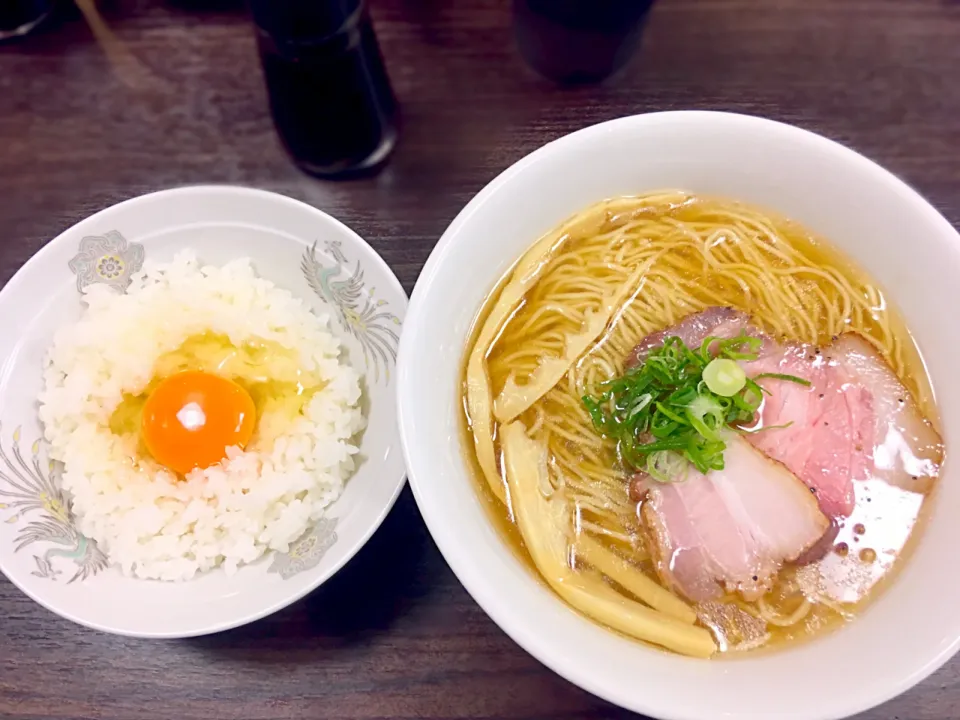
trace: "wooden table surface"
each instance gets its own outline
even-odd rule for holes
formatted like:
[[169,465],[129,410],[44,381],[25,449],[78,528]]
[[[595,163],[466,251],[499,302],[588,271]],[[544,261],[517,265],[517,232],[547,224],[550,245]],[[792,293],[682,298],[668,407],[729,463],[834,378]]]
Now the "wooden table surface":
[[[292,167],[278,145],[269,117],[253,39],[241,8],[222,1],[202,9],[187,0],[113,0],[103,11],[118,44],[107,54],[75,11],[55,28],[0,49],[0,284],[57,233],[95,210],[141,193],[186,183],[227,182],[262,187],[300,198],[342,219],[372,243],[394,269],[409,292],[438,236],[470,197],[504,168],[547,141],[598,121],[651,110],[701,108],[736,110],[792,122],[848,144],[875,159],[914,185],[956,225],[960,222],[960,4],[954,0],[663,0],[654,8],[640,53],[624,74],[602,86],[559,90],[526,70],[513,47],[507,0],[373,0],[377,30],[404,117],[403,135],[390,165],[377,177],[338,184],[311,180]],[[274,616],[239,630],[187,641],[150,642],[98,634],[52,615],[0,579],[0,718],[182,720],[316,718],[633,718],[561,680],[521,650],[484,615],[450,572],[427,533],[408,490],[366,548],[321,590]],[[960,657],[913,690],[861,718],[942,719],[960,717]],[[798,686],[815,688],[816,679],[798,678]]]

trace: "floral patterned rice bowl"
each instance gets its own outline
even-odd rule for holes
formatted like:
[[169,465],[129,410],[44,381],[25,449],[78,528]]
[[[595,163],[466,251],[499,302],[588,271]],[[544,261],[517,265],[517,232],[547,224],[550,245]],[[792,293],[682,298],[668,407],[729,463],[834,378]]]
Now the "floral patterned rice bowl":
[[[113,206],[73,226],[36,254],[0,292],[0,570],[25,593],[61,616],[100,630],[142,637],[185,637],[219,631],[253,621],[282,608],[322,584],[359,550],[390,510],[405,480],[395,414],[394,368],[406,297],[395,276],[375,251],[347,227],[313,207],[279,195],[242,187],[186,187],[147,195]],[[80,290],[92,283],[104,283],[122,293],[147,256],[165,262],[184,248],[193,248],[204,263],[221,265],[238,257],[251,257],[258,274],[308,302],[316,313],[329,315],[331,328],[343,341],[347,360],[364,375],[364,411],[369,424],[361,437],[359,467],[325,517],[292,544],[287,553],[273,553],[229,576],[220,568],[181,584],[131,579],[112,566],[96,544],[76,531],[67,498],[59,486],[59,467],[47,459],[36,409],[44,355],[57,328],[81,316]]]

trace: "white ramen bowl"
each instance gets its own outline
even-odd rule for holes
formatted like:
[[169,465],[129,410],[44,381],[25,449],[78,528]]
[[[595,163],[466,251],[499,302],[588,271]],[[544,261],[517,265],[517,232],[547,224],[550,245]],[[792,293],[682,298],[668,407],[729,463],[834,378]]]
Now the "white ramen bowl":
[[429,530],[454,572],[483,609],[521,646],[569,681],[622,707],[667,720],[841,718],[886,701],[929,675],[953,655],[960,643],[960,580],[954,570],[960,539],[960,476],[954,463],[946,464],[921,541],[890,587],[851,624],[835,632],[778,651],[710,661],[679,657],[619,636],[573,612],[516,558],[484,512],[463,456],[467,451],[458,430],[461,407],[459,381],[469,329],[484,299],[511,264],[542,235],[579,210],[608,197],[672,187],[739,200],[792,217],[853,257],[885,290],[902,311],[925,357],[939,402],[948,456],[960,443],[960,376],[956,369],[960,340],[949,319],[960,283],[960,237],[942,216],[903,182],[859,154],[809,132],[763,119],[712,112],[668,112],[620,119],[580,131],[545,146],[514,165],[482,190],[450,225],[425,266],[411,300],[401,344],[398,376],[400,423],[409,480]]
[[[215,632],[256,620],[285,606],[319,586],[353,556],[382,522],[404,484],[404,470],[395,413],[395,352],[407,299],[397,279],[375,251],[346,226],[315,208],[279,195],[245,188],[209,186],[169,190],[126,201],[83,220],[42,248],[0,292],[0,569],[29,596],[59,615],[96,629],[141,637],[183,637]],[[122,290],[146,257],[166,262],[186,247],[194,249],[202,263],[220,265],[240,257],[250,257],[258,274],[306,301],[315,312],[330,316],[330,330],[342,339],[349,363],[363,374],[364,411],[369,423],[360,440],[360,465],[326,515],[284,553],[272,553],[229,576],[221,567],[184,582],[162,582],[127,578],[115,567],[104,567],[102,554],[76,531],[58,486],[57,468],[48,465],[36,408],[44,354],[57,328],[80,317],[80,286],[93,282],[109,283]],[[352,278],[359,267],[357,297],[336,293],[336,281]],[[372,322],[383,326],[375,339],[365,328]]]

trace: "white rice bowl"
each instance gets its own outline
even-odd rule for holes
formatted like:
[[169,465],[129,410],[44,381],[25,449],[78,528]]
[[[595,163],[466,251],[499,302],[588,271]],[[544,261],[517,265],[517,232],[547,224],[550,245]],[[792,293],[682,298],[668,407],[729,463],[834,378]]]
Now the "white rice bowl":
[[[338,498],[356,463],[355,437],[364,426],[360,402],[360,374],[341,361],[341,342],[328,331],[327,318],[315,315],[300,299],[257,276],[249,259],[234,260],[221,267],[201,267],[192,251],[182,251],[168,264],[147,262],[123,295],[103,284],[92,284],[83,292],[87,309],[79,321],[58,331],[46,359],[39,413],[51,458],[63,464],[61,483],[70,500],[80,533],[92,539],[129,576],[181,581],[222,564],[227,574],[273,550],[282,552],[323,515],[326,507]],[[298,352],[304,370],[315,371],[328,383],[311,398],[294,424],[275,440],[254,441],[244,450],[230,448],[225,462],[180,478],[151,459],[137,454],[134,438],[113,434],[108,422],[125,395],[142,393],[152,378],[156,358],[181,346],[189,337],[207,333],[225,334],[235,346],[261,339]]]

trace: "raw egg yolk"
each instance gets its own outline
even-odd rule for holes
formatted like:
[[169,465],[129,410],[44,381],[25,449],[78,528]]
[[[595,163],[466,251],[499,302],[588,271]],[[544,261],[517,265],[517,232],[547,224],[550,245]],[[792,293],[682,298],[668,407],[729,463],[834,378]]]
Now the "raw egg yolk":
[[256,410],[253,400],[246,390],[233,381],[203,371],[184,371],[171,376],[160,382],[147,399],[143,408],[141,424],[141,436],[147,448],[156,461],[173,471],[184,475],[196,468],[207,468],[225,459],[227,447],[237,446],[243,449],[250,440],[254,430]]

